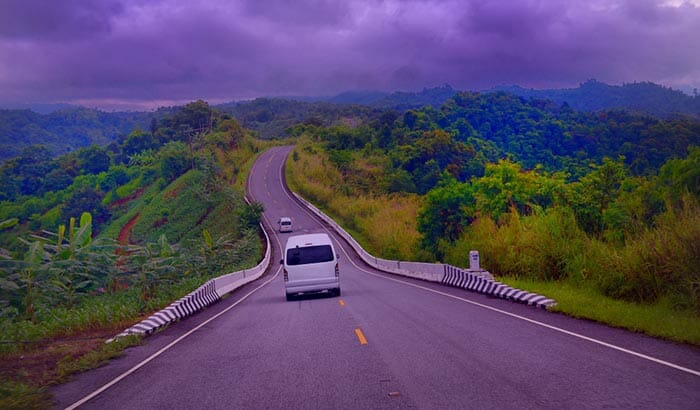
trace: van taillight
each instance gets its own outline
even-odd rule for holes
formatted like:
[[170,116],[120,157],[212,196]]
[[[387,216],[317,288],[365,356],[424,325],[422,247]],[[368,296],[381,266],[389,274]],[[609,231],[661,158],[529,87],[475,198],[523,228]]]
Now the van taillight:
[[288,280],[288,273],[286,269],[283,270],[284,281],[287,282]]
[[336,263],[335,268],[335,276],[338,277],[339,277],[339,267],[338,263]]

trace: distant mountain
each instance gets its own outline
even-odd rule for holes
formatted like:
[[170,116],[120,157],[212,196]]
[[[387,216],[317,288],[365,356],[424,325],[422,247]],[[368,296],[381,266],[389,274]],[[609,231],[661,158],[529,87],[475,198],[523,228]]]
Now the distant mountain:
[[389,94],[379,91],[349,91],[324,99],[323,101],[336,104],[356,104],[372,106],[378,101],[386,97]]
[[360,90],[343,92],[334,96],[312,97],[284,97],[284,99],[305,102],[323,102],[337,104],[355,104],[368,106],[373,108],[392,109],[401,111],[418,108],[429,105],[437,108],[459,91],[446,84],[440,87],[426,88],[419,92],[398,92],[388,93],[377,91]]
[[47,114],[41,114],[28,109],[20,110],[6,110],[0,109],[0,161],[19,156],[25,147],[36,144],[46,145],[54,155],[61,155],[79,148],[94,144],[107,145],[121,135],[126,135],[138,126],[148,130],[151,113],[130,112],[126,113],[108,113],[92,109],[77,107],[57,110]]
[[332,103],[324,101],[316,101],[312,102],[278,98],[259,98],[251,101],[225,103],[213,106],[218,110],[230,114],[238,120],[243,127],[259,132],[259,137],[265,139],[286,137],[288,128],[301,123],[319,126],[328,126],[339,123],[350,122],[360,122],[368,117],[370,112],[376,110],[366,105]]
[[588,80],[577,88],[563,89],[528,89],[518,86],[502,86],[491,89],[485,92],[495,92],[502,91],[526,98],[539,99],[548,99],[560,104],[566,103],[573,109],[584,111],[596,111],[612,109],[623,109],[629,111],[644,113],[662,117],[667,117],[675,115],[691,115],[700,118],[700,97],[687,95],[680,91],[649,82],[630,83],[619,86],[610,85],[594,80]]
[[17,104],[0,104],[0,110],[30,110],[40,114],[49,114],[59,110],[74,109],[79,108],[79,106],[66,103],[19,103]]

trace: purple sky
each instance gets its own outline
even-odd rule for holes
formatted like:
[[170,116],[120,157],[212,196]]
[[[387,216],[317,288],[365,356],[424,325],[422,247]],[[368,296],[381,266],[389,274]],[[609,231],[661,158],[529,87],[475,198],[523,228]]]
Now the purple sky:
[[151,0],[0,0],[0,103],[69,102],[106,108],[151,108],[202,98],[212,103],[276,95],[329,95],[352,89],[395,90],[418,90],[447,83],[461,90],[482,90],[496,85],[513,84],[537,88],[574,87],[591,77],[612,84],[639,81],[651,81],[688,92],[700,87],[700,1],[662,0],[525,0],[401,1],[245,0],[241,1]]

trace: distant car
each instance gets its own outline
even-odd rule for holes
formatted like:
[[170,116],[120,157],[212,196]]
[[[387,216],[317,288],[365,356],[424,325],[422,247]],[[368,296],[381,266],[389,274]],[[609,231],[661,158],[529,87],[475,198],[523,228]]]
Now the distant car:
[[292,232],[292,222],[291,218],[287,217],[282,217],[278,222],[279,228],[279,232]]
[[330,293],[339,296],[340,291],[338,257],[329,236],[323,233],[290,236],[285,247],[284,258],[280,261],[284,268],[284,275],[285,291],[287,300],[292,300],[293,296],[316,293]]

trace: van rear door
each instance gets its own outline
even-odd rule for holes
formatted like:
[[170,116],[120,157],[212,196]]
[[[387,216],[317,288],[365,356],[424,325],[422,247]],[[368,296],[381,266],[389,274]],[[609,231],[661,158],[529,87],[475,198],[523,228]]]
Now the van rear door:
[[286,260],[290,274],[289,281],[294,282],[301,281],[316,280],[326,278],[335,278],[334,267],[335,259],[331,245],[327,244],[315,245],[292,248],[287,250]]

